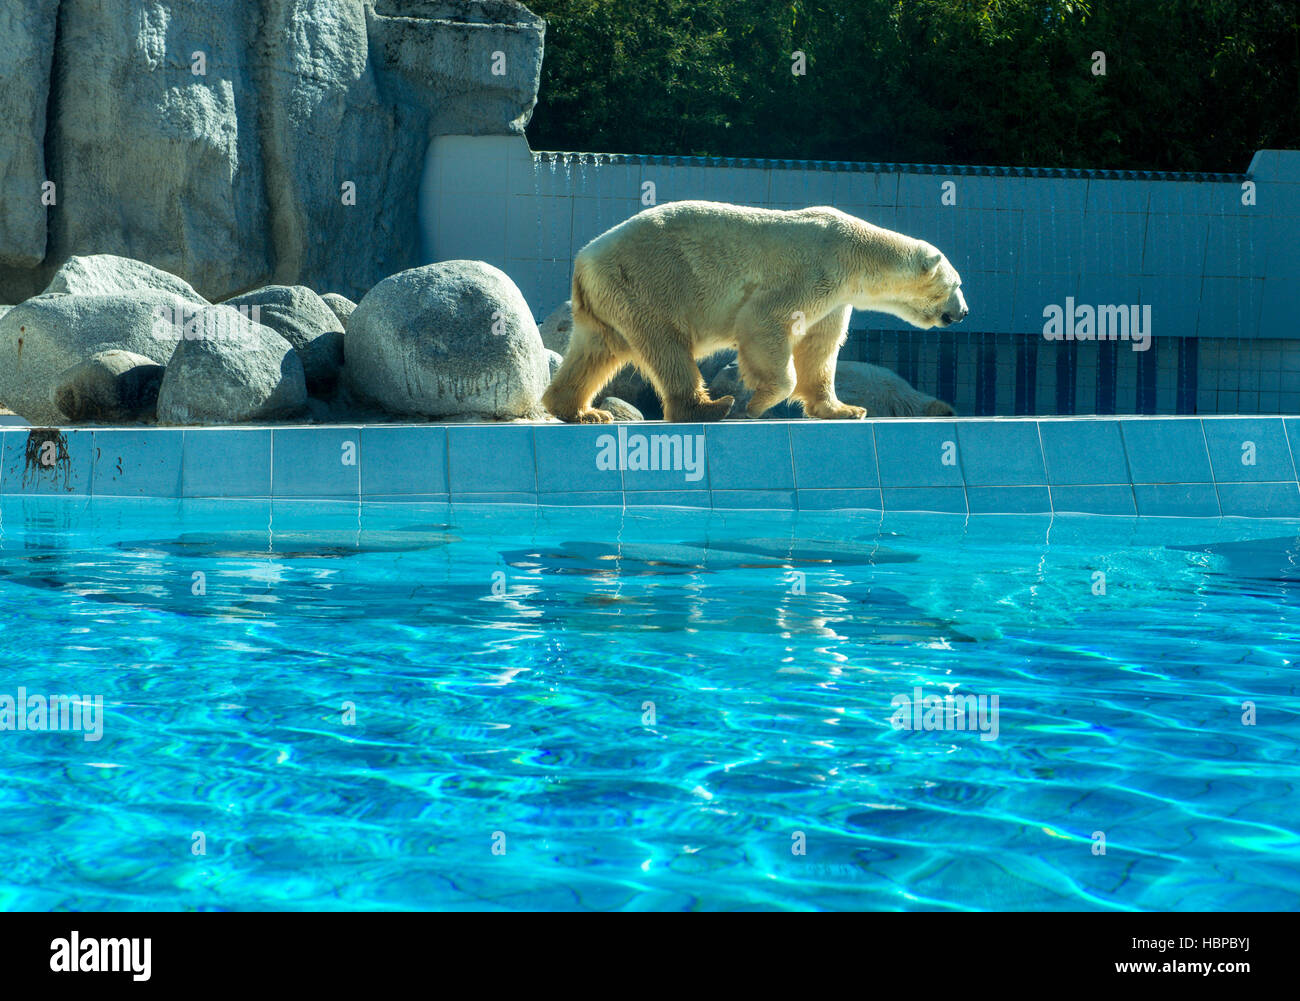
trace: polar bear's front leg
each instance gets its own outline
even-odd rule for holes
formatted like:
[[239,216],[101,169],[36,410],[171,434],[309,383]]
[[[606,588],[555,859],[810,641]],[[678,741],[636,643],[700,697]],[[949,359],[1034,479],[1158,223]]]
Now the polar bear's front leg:
[[852,306],[844,306],[808,327],[805,333],[795,343],[793,357],[796,374],[796,383],[792,397],[802,403],[805,413],[810,417],[821,419],[859,419],[867,416],[867,410],[862,407],[842,403],[835,395],[835,375],[838,350],[845,343]]

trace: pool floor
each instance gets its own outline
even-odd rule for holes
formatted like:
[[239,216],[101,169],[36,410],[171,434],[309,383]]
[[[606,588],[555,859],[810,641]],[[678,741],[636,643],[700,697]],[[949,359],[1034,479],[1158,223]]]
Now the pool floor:
[[[0,694],[0,909],[629,909],[1282,910],[1300,905],[1300,746],[1296,662],[1300,649],[1300,524],[1281,521],[926,516],[332,503],[7,498],[0,507],[0,596],[4,620]],[[23,693],[76,694],[87,708],[82,731],[16,730]],[[98,734],[85,721],[99,698]]]

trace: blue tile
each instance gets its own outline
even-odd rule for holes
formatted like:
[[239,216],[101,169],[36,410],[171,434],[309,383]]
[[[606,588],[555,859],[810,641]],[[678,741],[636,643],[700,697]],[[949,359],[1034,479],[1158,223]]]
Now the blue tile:
[[[1296,474],[1282,421],[1278,419],[1209,418],[1202,421],[1216,482],[1262,482],[1295,481]],[[1253,460],[1252,464],[1246,464],[1247,459]]]
[[967,488],[967,501],[970,514],[1013,514],[1052,513],[1052,503],[1048,488],[1043,486],[976,486]]
[[[963,292],[972,314],[967,323],[974,324],[981,333],[1009,333],[1017,329],[1013,322],[1014,316],[1016,276],[1010,273],[997,273],[964,269],[954,263],[961,275]],[[1037,320],[1037,326],[1031,328],[1034,332],[1041,332],[1041,320]]]
[[1141,271],[1143,275],[1181,277],[1185,287],[1189,278],[1200,279],[1204,272],[1205,253],[1208,236],[1208,222],[1204,216],[1174,215],[1159,213],[1148,216]]
[[591,491],[587,492],[539,493],[539,503],[545,506],[612,507],[622,508],[623,504],[623,495],[621,491]]
[[1017,277],[1011,316],[1013,332],[1042,335],[1046,324],[1045,311],[1051,306],[1057,306],[1064,310],[1070,297],[1076,297],[1080,279],[1075,275],[1040,275],[1024,274]]
[[1214,484],[1205,483],[1137,483],[1133,488],[1138,514],[1144,517],[1219,517],[1221,513]]
[[[1110,274],[1136,275],[1141,271],[1144,251],[1144,241],[1147,218],[1144,214],[1120,213],[1100,213],[1087,216],[1084,232],[1083,251],[1089,272],[1100,267]],[[1122,299],[1095,299],[1094,302],[1117,302],[1128,301]]]
[[204,428],[184,430],[182,487],[185,497],[269,497],[271,493],[271,453],[272,431],[267,429]]
[[363,497],[404,495],[445,496],[448,492],[446,464],[447,439],[445,426],[369,426],[361,429],[361,488]]
[[807,489],[858,489],[879,487],[874,438],[871,424],[856,421],[792,422],[788,427],[795,474],[795,483],[801,492]]
[[1051,488],[1053,507],[1056,514],[1069,513],[1122,516],[1134,517],[1137,513],[1132,487],[1128,485],[1103,485],[1055,486]]
[[1086,210],[1089,215],[1112,213],[1134,213],[1145,214],[1148,208],[1150,185],[1139,181],[1127,180],[1088,179]]
[[792,510],[796,509],[796,496],[794,490],[768,490],[758,489],[716,490],[712,490],[712,506],[716,509],[743,509]]
[[1210,216],[1203,275],[1221,277],[1263,278],[1265,272],[1265,261],[1272,238],[1269,232],[1270,222],[1261,215],[1250,217]]
[[[1139,279],[1139,304],[1151,306],[1151,329],[1144,332],[1160,336],[1195,336],[1200,312],[1200,279],[1164,275],[1156,276],[1145,276]],[[1131,342],[1122,346],[1127,350],[1133,350]]]
[[1197,334],[1204,337],[1254,338],[1259,336],[1264,289],[1264,279],[1206,277],[1202,285]]
[[710,483],[713,490],[792,490],[795,484],[791,455],[789,424],[781,423],[750,422],[740,420],[708,425],[705,430]]
[[620,428],[625,437],[628,429],[621,425],[542,425],[534,428],[534,444],[536,455],[539,493],[596,492],[622,492],[623,474],[619,467]]
[[629,491],[624,494],[625,507],[653,507],[657,506],[702,508],[709,509],[712,505],[710,494],[706,491],[690,490],[664,490],[660,491]]
[[276,429],[272,431],[272,449],[273,463],[272,486],[273,496],[288,498],[356,498],[360,495],[361,445],[361,429],[353,427],[323,427]]
[[3,492],[9,494],[91,495],[94,461],[94,432],[89,430],[39,429],[9,430],[3,434]]
[[883,510],[883,501],[880,489],[800,489],[797,496],[799,509],[811,511],[849,509]]
[[936,486],[934,487],[886,488],[882,490],[884,510],[892,512],[933,512],[966,514],[968,510],[964,488]]
[[[624,433],[616,440],[620,456],[627,450],[623,481],[625,491],[699,491],[707,496],[703,503],[708,506],[707,493],[709,488],[707,443],[704,424],[649,424],[632,426],[620,425],[617,430]],[[641,454],[648,455],[652,468],[643,470],[630,468]]]
[[1051,485],[1128,484],[1130,479],[1118,422],[1111,420],[1044,420],[1038,422],[1049,481]]
[[452,493],[451,498],[452,505],[510,505],[536,507],[538,500],[538,495],[531,492],[506,492],[482,492]]
[[1280,518],[1300,518],[1300,486],[1295,482],[1275,482],[1228,483],[1220,482],[1217,487],[1223,516],[1228,517]]
[[93,494],[100,495],[167,497],[181,497],[184,431],[167,429],[97,429],[94,433],[96,456],[93,477]]
[[[1085,263],[1083,247],[1089,231],[1084,223],[1084,217],[1042,212],[1025,214],[1023,221],[1024,231],[1023,261],[1020,262],[1023,274],[1034,276],[1068,276],[1077,274]],[[1072,287],[1064,294],[1073,294]]]
[[537,488],[533,443],[533,427],[502,425],[473,427],[453,426],[447,427],[449,488],[452,495],[477,494],[535,493]]
[[1213,483],[1213,478],[1200,419],[1141,420],[1137,419],[1120,422],[1133,483],[1166,484]]
[[1037,421],[963,421],[957,426],[960,462],[967,486],[1013,486],[1046,484],[1046,472],[1042,456]]
[[[957,430],[953,421],[882,421],[873,423],[881,483],[883,487],[961,486],[963,482],[957,446]],[[944,464],[948,459],[954,464]]]

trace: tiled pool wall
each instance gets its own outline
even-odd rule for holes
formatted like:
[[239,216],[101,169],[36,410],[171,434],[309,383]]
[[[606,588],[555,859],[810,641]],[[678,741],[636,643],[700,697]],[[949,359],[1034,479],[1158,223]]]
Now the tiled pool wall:
[[724,509],[929,511],[957,514],[1089,514],[1140,517],[1209,517],[1300,518],[1300,417],[1121,417],[1111,418],[908,419],[841,422],[738,421],[713,424],[533,425],[397,425],[211,428],[11,429],[4,431],[0,491],[6,497],[59,496],[385,501],[628,507],[659,506]]
[[[1292,414],[1300,412],[1300,325],[1291,293],[1300,277],[1300,151],[1260,151],[1244,174],[1194,174],[531,152],[521,137],[450,137],[431,143],[419,202],[425,259],[479,258],[502,268],[517,282],[539,320],[567,298],[573,256],[585,243],[642,208],[651,184],[655,203],[699,197],[783,209],[824,203],[937,244],[960,271],[973,315],[959,327],[922,333],[880,314],[854,313],[855,330],[841,357],[894,367],[920,390],[953,403],[961,415],[1178,414]],[[1043,337],[1045,306],[1066,304],[1068,298],[1081,305],[1151,305],[1152,349],[1133,352],[1131,342],[1049,341]]]

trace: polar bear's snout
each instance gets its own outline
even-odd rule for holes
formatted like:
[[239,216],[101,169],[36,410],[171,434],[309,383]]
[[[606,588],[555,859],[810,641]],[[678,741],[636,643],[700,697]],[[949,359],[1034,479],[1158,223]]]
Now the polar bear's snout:
[[941,316],[942,325],[946,326],[955,323],[959,323],[969,315],[969,309],[959,286],[954,289]]

